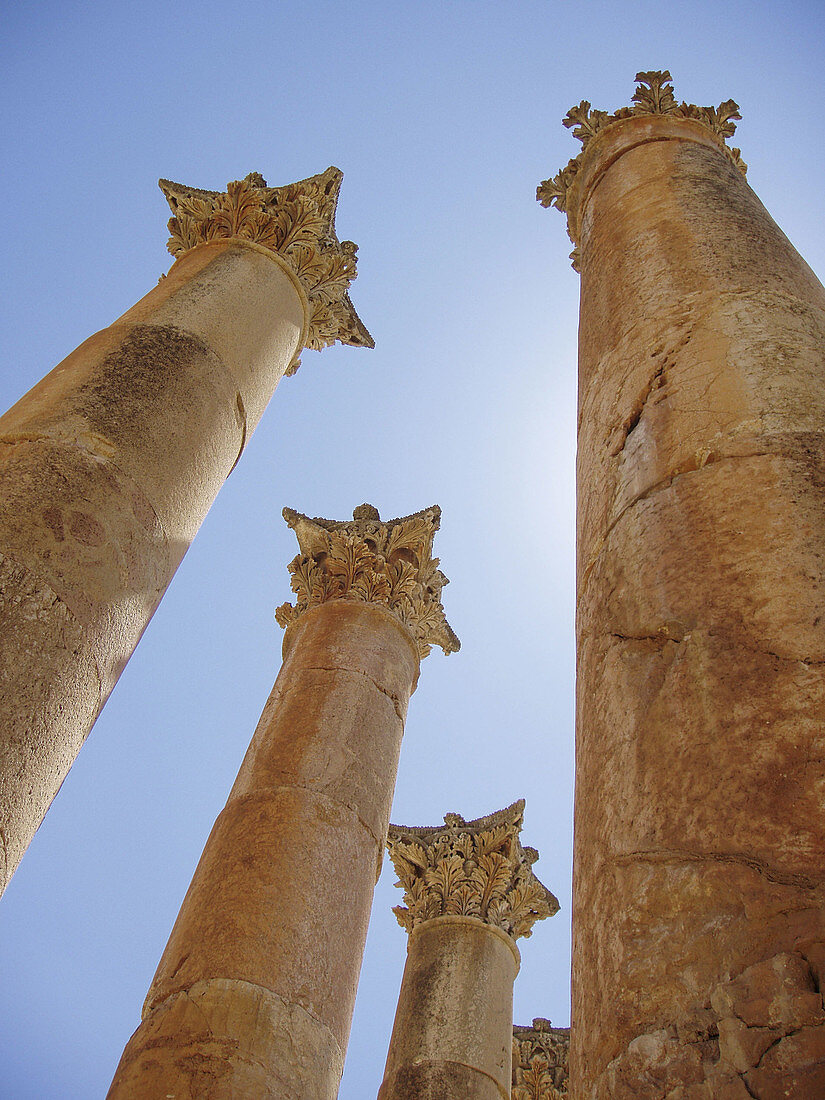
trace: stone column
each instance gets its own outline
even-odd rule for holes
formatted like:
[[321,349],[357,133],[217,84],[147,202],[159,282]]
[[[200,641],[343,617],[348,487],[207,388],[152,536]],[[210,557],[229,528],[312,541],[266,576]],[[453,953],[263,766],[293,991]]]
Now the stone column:
[[610,116],[582,101],[565,119],[585,148],[565,169],[539,188],[539,199],[566,211],[581,270],[578,471],[578,674],[571,1092],[575,1097],[728,1098],[825,1095],[825,1031],[820,982],[825,954],[825,783],[823,779],[825,692],[825,291],[746,183],[739,151],[726,145],[739,115],[733,100],[714,108],[676,103],[668,72],[639,73],[634,103]]
[[319,348],[334,342],[373,346],[349,301],[346,288],[355,276],[355,246],[335,238],[334,215],[342,173],[332,167],[317,177],[274,189],[255,173],[218,194],[160,181],[172,209],[170,249],[177,261],[157,286],[111,326],[91,337],[30,391],[0,421],[0,892],[10,877],[140,637],[220,487],[238,459],[282,375],[295,371],[301,347]]
[[425,828],[390,826],[388,846],[407,904],[394,910],[401,926],[409,933],[408,953],[379,1100],[443,1100],[454,1097],[464,1100],[510,1100],[513,984],[521,962],[515,939],[530,935],[534,923],[558,911],[557,899],[538,881],[530,868],[539,855],[533,848],[522,848],[519,839],[525,801],[521,800],[503,811],[467,823],[459,814],[446,814],[444,826]]
[[364,504],[349,523],[313,520],[287,509],[283,514],[298,537],[301,553],[290,566],[297,603],[278,608],[277,619],[285,627],[284,662],[227,803],[212,830],[147,997],[141,1024],[127,1045],[109,1094],[110,1100],[152,1100],[173,1094],[179,1100],[334,1100],[340,1081],[375,883],[380,868],[407,705],[418,678],[419,661],[434,643],[450,653],[459,645],[444,616],[439,594],[446,581],[431,553],[441,511],[437,508],[382,524],[375,509]]
[[531,1027],[517,1025],[513,1027],[513,1062],[511,1100],[567,1100],[569,1079],[568,1066],[570,1028],[554,1028],[549,1020],[542,1018],[535,1018]]

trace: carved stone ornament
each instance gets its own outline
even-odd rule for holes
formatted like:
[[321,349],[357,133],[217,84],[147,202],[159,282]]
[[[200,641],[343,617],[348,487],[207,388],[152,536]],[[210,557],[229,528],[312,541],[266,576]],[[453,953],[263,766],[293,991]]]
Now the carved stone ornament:
[[[605,111],[592,109],[590,103],[584,99],[578,106],[573,106],[563,120],[563,126],[572,129],[574,136],[582,142],[582,150],[554,177],[544,181],[537,187],[537,200],[545,207],[554,206],[563,213],[567,211],[568,192],[580,169],[583,154],[591,140],[606,127],[631,117],[662,115],[697,120],[711,133],[721,148],[744,175],[747,169],[738,148],[730,148],[725,141],[735,133],[735,120],[741,119],[738,106],[734,100],[726,100],[717,107],[703,107],[676,101],[670,72],[665,70],[636,73],[637,88],[632,98],[633,105],[620,108],[612,114]],[[577,247],[571,256],[574,268],[578,270]],[[571,234],[574,245],[578,246],[578,240]]]
[[533,1027],[513,1026],[512,1085],[511,1100],[565,1100],[568,1096],[568,1060],[570,1032],[568,1028],[553,1028],[549,1020],[538,1018],[533,1020]]
[[390,825],[387,845],[407,907],[398,906],[393,909],[400,925],[410,932],[421,922],[447,915],[474,917],[507,933],[514,939],[530,936],[533,923],[557,913],[559,902],[536,878],[531,869],[538,856],[536,849],[522,847],[519,838],[523,821],[524,799],[503,810],[471,822],[454,813],[445,815],[443,827],[410,827]]
[[[268,187],[260,173],[251,173],[242,180],[228,183],[226,192],[215,192],[186,187],[163,179],[158,182],[174,214],[167,225],[171,234],[167,248],[176,258],[195,245],[218,239],[238,238],[254,242],[278,254],[297,276],[309,299],[310,315],[306,346],[317,351],[338,341],[353,346],[374,347],[373,339],[357,315],[347,292],[356,275],[356,244],[338,240],[335,231],[335,213],[343,173],[333,166],[323,173],[283,187]],[[289,372],[297,370],[297,362]]]
[[447,654],[458,651],[460,642],[446,620],[440,599],[442,587],[449,581],[438,568],[439,559],[432,556],[433,539],[440,524],[441,509],[435,506],[404,518],[382,521],[374,506],[364,504],[354,510],[352,521],[334,521],[308,517],[289,508],[282,510],[286,522],[295,531],[301,552],[289,565],[292,591],[298,596],[295,604],[285,603],[275,611],[276,621],[285,628],[310,607],[332,600],[347,600],[381,604],[389,609],[411,632],[423,658],[436,644]]

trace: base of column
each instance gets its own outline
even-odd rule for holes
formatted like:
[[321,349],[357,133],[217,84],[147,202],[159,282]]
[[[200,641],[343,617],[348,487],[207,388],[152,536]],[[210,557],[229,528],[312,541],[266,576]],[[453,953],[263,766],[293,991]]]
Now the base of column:
[[219,978],[201,982],[168,998],[146,1018],[128,1042],[106,1100],[155,1100],[159,1097],[174,1096],[175,1100],[336,1100],[343,1068],[343,1051],[329,1030],[300,1007],[288,1004],[271,991],[243,981]]

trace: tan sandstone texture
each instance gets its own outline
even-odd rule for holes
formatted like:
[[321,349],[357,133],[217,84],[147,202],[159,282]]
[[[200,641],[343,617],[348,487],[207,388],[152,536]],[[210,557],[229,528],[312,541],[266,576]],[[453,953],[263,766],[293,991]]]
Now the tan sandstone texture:
[[407,705],[418,678],[420,657],[435,643],[450,652],[459,647],[439,604],[444,578],[430,552],[440,513],[437,508],[383,524],[373,508],[361,506],[350,523],[314,520],[285,509],[303,551],[290,566],[297,602],[278,609],[278,620],[287,626],[282,667],[226,805],[214,825],[146,1000],[142,1023],[126,1047],[109,1094],[110,1100],[149,1100],[171,1096],[179,1100],[334,1100],[341,1076],[373,894],[384,846]]
[[408,955],[379,1100],[510,1100],[513,983],[520,967],[516,938],[530,935],[534,923],[558,911],[558,902],[530,870],[539,853],[520,847],[519,834],[523,818],[523,800],[495,814],[468,823],[458,814],[447,814],[444,827],[422,828],[390,826],[388,848],[405,894],[406,906],[394,909],[400,924],[409,932]]
[[632,107],[608,116],[583,103],[565,119],[586,146],[577,160],[539,189],[540,200],[566,210],[581,269],[578,488],[578,675],[571,1093],[578,1100],[625,1098],[681,1100],[820,1100],[825,1094],[825,1016],[823,1012],[825,793],[823,716],[825,703],[825,291],[747,185],[738,152],[727,147],[737,105],[703,108],[675,103],[668,73],[644,73]]
[[[0,418],[0,893],[12,874],[220,488],[238,458],[282,375],[294,369],[299,350],[332,342],[371,343],[347,300],[346,287],[355,274],[353,245],[337,243],[332,222],[341,173],[332,168],[322,175],[281,189],[266,188],[259,176],[229,186],[228,194],[193,191],[162,182],[173,209],[171,251],[180,257],[157,287],[109,327],[85,342]],[[324,265],[338,272],[337,305],[322,314],[312,284]],[[301,237],[301,254],[290,240],[290,226],[314,213],[313,234]],[[307,254],[318,260],[311,278],[305,274]]]

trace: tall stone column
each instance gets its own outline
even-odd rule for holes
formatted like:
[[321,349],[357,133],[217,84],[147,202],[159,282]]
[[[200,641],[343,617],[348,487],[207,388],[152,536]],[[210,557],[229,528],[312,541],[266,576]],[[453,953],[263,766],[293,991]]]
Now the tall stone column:
[[676,103],[668,72],[639,73],[634,105],[610,115],[583,102],[564,119],[584,145],[578,157],[538,190],[540,201],[566,211],[581,270],[578,471],[578,672],[571,1093],[576,1097],[807,1098],[825,1096],[825,1032],[821,985],[825,955],[825,779],[825,464],[825,291],[746,183],[739,152],[725,144],[739,115],[733,100],[714,108]]
[[421,828],[390,826],[388,847],[407,906],[393,909],[401,925],[409,934],[408,953],[379,1100],[443,1100],[449,1096],[468,1100],[510,1100],[513,984],[521,963],[516,938],[530,935],[534,922],[555,914],[559,906],[554,896],[538,881],[531,869],[539,853],[520,844],[524,800],[496,813],[468,823],[459,814],[446,814],[444,826]]
[[549,1020],[535,1017],[531,1027],[515,1025],[513,1029],[513,1063],[511,1100],[568,1100],[569,1073],[568,1069],[570,1032],[569,1028],[554,1028]]
[[434,643],[450,654],[459,645],[445,618],[439,596],[446,581],[431,550],[441,511],[435,508],[382,524],[376,510],[364,504],[349,523],[310,519],[288,509],[283,513],[299,539],[301,554],[289,565],[297,603],[278,608],[277,619],[285,627],[284,662],[227,803],[212,830],[147,997],[141,1024],[127,1045],[109,1094],[110,1100],[152,1100],[173,1094],[179,1100],[335,1100],[342,1071],[373,894],[383,851],[408,700],[417,683],[420,661]]
[[355,276],[355,246],[335,237],[334,215],[342,174],[331,167],[323,174],[282,188],[269,188],[257,173],[229,185],[225,194],[202,191],[160,181],[172,209],[170,250],[177,260],[158,286],[106,329],[91,337],[30,391],[0,421],[0,892],[4,889],[227,475],[232,470],[282,375],[296,370],[301,347],[320,348],[334,342],[373,346],[351,305],[346,289]]

